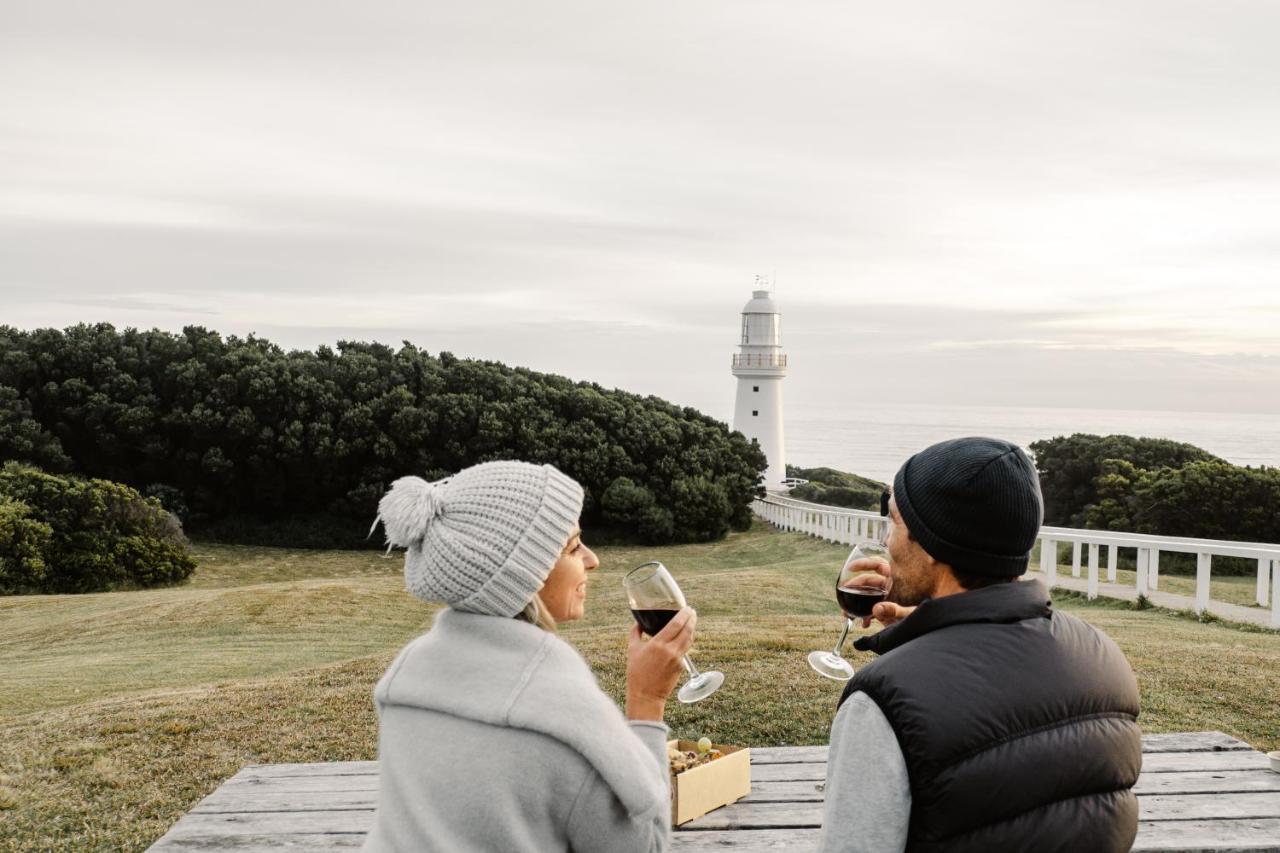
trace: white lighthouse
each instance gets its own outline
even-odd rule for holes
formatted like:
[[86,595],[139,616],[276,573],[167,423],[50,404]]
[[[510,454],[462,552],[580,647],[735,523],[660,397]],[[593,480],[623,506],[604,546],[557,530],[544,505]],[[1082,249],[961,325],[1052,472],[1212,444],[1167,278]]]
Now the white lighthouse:
[[733,429],[740,431],[749,439],[755,439],[769,461],[763,482],[767,489],[779,489],[786,474],[784,447],[782,384],[787,368],[787,356],[781,352],[780,313],[768,290],[756,290],[742,312],[740,352],[733,356],[732,371],[738,382]]

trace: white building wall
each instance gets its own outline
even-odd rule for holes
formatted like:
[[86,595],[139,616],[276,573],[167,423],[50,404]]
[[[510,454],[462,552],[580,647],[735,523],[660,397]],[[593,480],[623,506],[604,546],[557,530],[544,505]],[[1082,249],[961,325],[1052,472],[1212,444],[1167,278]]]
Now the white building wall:
[[733,429],[741,432],[749,439],[756,439],[770,464],[765,473],[764,484],[767,489],[778,489],[786,475],[785,468],[782,386],[782,376],[739,376],[733,424]]

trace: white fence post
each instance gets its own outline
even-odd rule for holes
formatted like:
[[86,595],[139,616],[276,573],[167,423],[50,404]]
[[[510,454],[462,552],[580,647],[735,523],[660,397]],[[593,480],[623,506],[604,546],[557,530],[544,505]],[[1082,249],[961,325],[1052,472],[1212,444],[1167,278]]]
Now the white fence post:
[[1089,544],[1088,580],[1087,595],[1088,599],[1092,600],[1098,598],[1098,593],[1099,581],[1098,577],[1099,561],[1099,550],[1100,546],[1097,544]]
[[1272,603],[1271,622],[1271,627],[1280,629],[1280,555],[1276,555],[1271,562],[1272,569],[1271,588],[1271,599]]
[[1108,557],[1107,576],[1108,582],[1113,583],[1117,582],[1118,554],[1118,546],[1114,544],[1108,545]]
[[1042,571],[1046,577],[1046,585],[1050,590],[1057,586],[1057,542],[1046,538],[1042,543],[1042,551],[1041,555]]
[[1143,548],[1138,548],[1136,562],[1136,586],[1138,595],[1142,597],[1147,597],[1149,591],[1148,586],[1148,573],[1149,549]]
[[1072,542],[1072,577],[1079,577],[1081,573],[1081,549],[1082,543],[1078,541]]
[[1158,590],[1159,582],[1159,569],[1160,549],[1152,549],[1151,554],[1148,572],[1148,585],[1151,590]]
[[1199,553],[1197,557],[1197,582],[1195,602],[1195,611],[1197,615],[1203,614],[1207,608],[1210,596],[1211,553]]
[[1269,601],[1269,595],[1270,577],[1273,560],[1264,559],[1257,560],[1256,602],[1259,606],[1266,607]]

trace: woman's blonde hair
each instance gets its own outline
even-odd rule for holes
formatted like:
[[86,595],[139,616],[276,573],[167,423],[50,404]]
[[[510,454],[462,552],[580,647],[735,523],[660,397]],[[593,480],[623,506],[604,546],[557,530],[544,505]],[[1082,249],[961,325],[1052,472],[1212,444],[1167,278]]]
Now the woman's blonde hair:
[[558,624],[543,602],[539,594],[535,594],[522,611],[516,614],[515,618],[529,623],[550,632],[555,632]]

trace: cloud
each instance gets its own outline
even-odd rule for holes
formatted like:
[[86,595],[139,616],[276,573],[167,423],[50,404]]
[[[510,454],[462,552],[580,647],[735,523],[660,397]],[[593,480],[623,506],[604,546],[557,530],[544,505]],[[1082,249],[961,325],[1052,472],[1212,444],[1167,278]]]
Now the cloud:
[[180,303],[149,299],[144,296],[119,296],[102,298],[80,297],[70,297],[57,300],[77,307],[81,306],[129,313],[138,312],[162,312],[168,314],[207,316],[216,316],[216,312],[203,308],[189,302]]
[[[1137,2],[1108,6],[922,2],[890,7],[722,2],[607,8],[583,2],[380,3],[375,12],[341,4],[210,4],[195,15],[161,1],[23,5],[0,33],[0,291],[7,322],[43,326],[98,319],[175,328],[194,318],[233,332],[260,329],[313,346],[330,336],[418,335],[454,349],[717,404],[717,386],[754,273],[777,271],[788,346],[792,349],[797,399],[815,407],[823,395],[803,374],[840,384],[849,364],[899,374],[902,386],[992,400],[1042,400],[1075,393],[1108,404],[1183,397],[1168,371],[1197,376],[1233,364],[1230,390],[1202,383],[1196,405],[1259,406],[1270,397],[1280,243],[1280,115],[1268,108],[1280,79],[1274,39],[1280,8],[1254,3]],[[1136,372],[1122,389],[1107,360]]]

